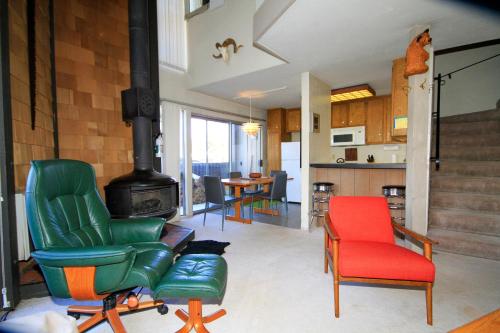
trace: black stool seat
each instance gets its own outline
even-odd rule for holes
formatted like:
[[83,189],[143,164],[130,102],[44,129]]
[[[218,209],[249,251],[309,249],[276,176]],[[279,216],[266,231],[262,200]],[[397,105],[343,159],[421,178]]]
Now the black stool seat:
[[405,197],[406,186],[404,185],[385,185],[383,186],[382,187],[382,194],[386,197]]
[[334,183],[328,182],[314,182],[313,185],[313,191],[316,192],[331,192],[333,189]]

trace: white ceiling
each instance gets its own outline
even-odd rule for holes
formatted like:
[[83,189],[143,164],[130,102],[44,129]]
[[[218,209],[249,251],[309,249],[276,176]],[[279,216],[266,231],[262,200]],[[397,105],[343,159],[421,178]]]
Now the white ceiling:
[[499,14],[468,6],[449,0],[380,0],[376,1],[358,0],[297,0],[261,38],[259,42],[289,61],[290,63],[199,87],[194,90],[231,100],[246,90],[267,90],[283,86],[288,88],[259,99],[254,100],[255,107],[263,108],[300,106],[300,73],[308,71],[334,88],[364,83],[369,83],[379,95],[390,93],[392,59],[403,56],[409,41],[410,30],[416,26],[430,26],[433,46],[435,50],[500,38],[500,18]]

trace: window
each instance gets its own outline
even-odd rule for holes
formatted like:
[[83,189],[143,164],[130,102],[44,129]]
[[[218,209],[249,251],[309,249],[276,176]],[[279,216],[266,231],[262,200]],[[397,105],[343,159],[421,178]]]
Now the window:
[[207,10],[209,6],[210,0],[185,0],[185,17],[188,18],[192,17],[203,12],[203,11]]
[[157,0],[158,12],[158,38],[159,60],[160,65],[171,69],[183,71],[187,71],[186,27],[186,23],[184,17],[184,0]]

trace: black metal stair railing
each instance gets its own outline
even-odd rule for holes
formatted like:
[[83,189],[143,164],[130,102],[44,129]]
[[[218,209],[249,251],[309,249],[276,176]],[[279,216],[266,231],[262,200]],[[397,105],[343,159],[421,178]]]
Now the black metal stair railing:
[[443,75],[440,72],[435,78],[434,76],[434,81],[437,81],[437,90],[436,111],[432,113],[432,117],[435,121],[435,145],[434,156],[430,157],[431,162],[435,162],[436,171],[439,171],[440,165],[440,122],[441,100],[441,86],[445,85],[445,78],[452,79],[452,75],[456,73],[474,66],[497,57],[500,56],[500,54],[497,54],[484,59],[460,68]]

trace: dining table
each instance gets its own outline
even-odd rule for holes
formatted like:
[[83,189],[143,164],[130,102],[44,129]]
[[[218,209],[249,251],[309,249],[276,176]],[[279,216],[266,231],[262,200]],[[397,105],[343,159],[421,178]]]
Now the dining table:
[[[230,178],[222,179],[222,184],[225,186],[234,187],[234,196],[237,198],[242,198],[243,192],[245,188],[262,185],[264,194],[265,193],[269,192],[270,184],[273,184],[274,178],[272,177],[261,177],[257,178]],[[226,220],[249,224],[253,222],[250,218],[246,218],[242,216],[242,205],[243,201],[241,200],[235,203],[234,216],[226,215]],[[255,213],[267,214],[275,216],[279,216],[279,211],[274,209],[269,208],[269,202],[265,199],[262,208],[258,208],[252,207]],[[289,176],[288,180],[293,180],[293,178]]]

